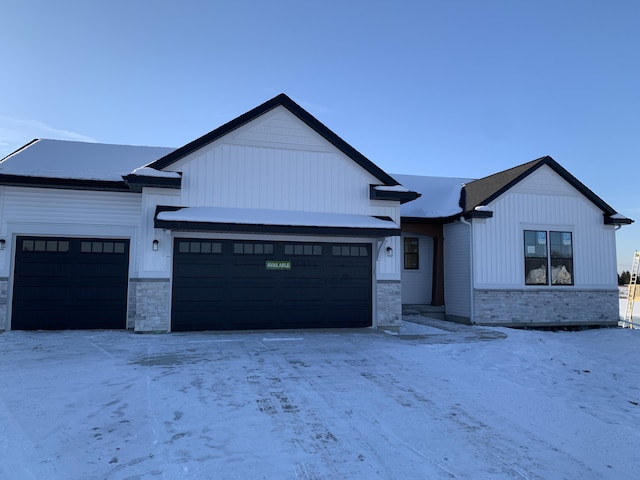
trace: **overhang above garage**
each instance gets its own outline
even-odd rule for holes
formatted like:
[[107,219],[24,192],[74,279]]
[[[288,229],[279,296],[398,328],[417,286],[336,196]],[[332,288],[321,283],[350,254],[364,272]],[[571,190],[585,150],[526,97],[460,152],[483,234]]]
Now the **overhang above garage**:
[[401,235],[400,226],[391,219],[364,215],[311,212],[256,209],[243,209],[212,207],[183,207],[157,206],[154,222],[154,227],[172,230],[256,233],[279,233],[309,235],[367,237],[377,238]]

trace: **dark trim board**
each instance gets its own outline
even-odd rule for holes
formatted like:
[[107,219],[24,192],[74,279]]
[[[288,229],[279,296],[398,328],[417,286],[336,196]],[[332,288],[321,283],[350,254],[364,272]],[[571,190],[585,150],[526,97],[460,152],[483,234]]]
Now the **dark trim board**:
[[131,191],[130,187],[123,181],[90,180],[86,179],[60,178],[13,175],[0,174],[0,185],[12,185],[25,187],[44,188],[82,190],[104,191],[127,192]]
[[197,222],[164,221],[155,219],[154,228],[161,228],[176,231],[204,232],[237,233],[276,234],[326,236],[357,237],[362,237],[379,238],[391,236],[398,236],[402,233],[400,229],[384,229],[362,228],[336,227],[296,226],[268,225],[240,224]]
[[132,191],[137,193],[141,193],[144,187],[152,187],[176,189],[180,189],[182,178],[162,177],[130,174],[122,177],[123,179]]
[[[253,224],[241,223],[228,223],[185,221],[172,221],[157,219],[158,214],[165,211],[178,211],[185,207],[168,206],[158,205],[154,217],[154,227],[175,231],[202,232],[275,234],[296,235],[331,236],[377,238],[401,235],[401,228],[371,228],[292,225]],[[374,217],[382,220],[392,222],[390,217]]]

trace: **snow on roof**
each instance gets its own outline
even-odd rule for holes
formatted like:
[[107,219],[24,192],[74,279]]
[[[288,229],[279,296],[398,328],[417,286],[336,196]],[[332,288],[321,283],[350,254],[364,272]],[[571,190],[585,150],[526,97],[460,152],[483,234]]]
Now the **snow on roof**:
[[373,228],[392,229],[399,229],[399,225],[389,220],[384,220],[369,216],[363,215],[331,213],[294,211],[255,209],[246,209],[215,207],[187,207],[176,211],[163,211],[157,214],[157,220],[169,221],[255,225],[302,226],[325,227]]
[[409,192],[410,190],[406,187],[402,185],[394,185],[390,186],[386,185],[381,185],[377,186],[374,186],[374,189],[379,191],[398,192]]
[[611,219],[622,220],[626,220],[629,218],[619,213],[617,213],[610,216]]
[[435,177],[398,174],[392,174],[393,177],[404,186],[421,194],[419,198],[410,202],[401,205],[401,216],[406,217],[429,218],[437,218],[446,217],[462,213],[462,209],[459,204],[461,190],[463,185],[473,180],[468,178]]
[[165,178],[181,178],[180,174],[176,172],[169,172],[157,170],[153,168],[147,167],[141,167],[136,169],[131,172],[132,176],[133,175],[148,177]]
[[0,163],[0,174],[36,177],[113,181],[122,181],[122,176],[130,173],[135,169],[156,160],[173,151],[174,148],[102,144],[61,140],[39,139],[6,157]]

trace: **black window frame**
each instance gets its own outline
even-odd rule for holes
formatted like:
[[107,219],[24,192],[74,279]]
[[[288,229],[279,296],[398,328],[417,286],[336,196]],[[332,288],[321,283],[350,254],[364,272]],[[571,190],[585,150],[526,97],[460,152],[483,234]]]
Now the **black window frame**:
[[526,286],[575,286],[574,264],[573,260],[574,256],[573,232],[560,230],[525,230],[523,232],[524,262],[524,278]]
[[404,237],[403,242],[404,251],[403,266],[404,270],[419,270],[420,266],[420,260],[419,255],[420,243],[418,237]]

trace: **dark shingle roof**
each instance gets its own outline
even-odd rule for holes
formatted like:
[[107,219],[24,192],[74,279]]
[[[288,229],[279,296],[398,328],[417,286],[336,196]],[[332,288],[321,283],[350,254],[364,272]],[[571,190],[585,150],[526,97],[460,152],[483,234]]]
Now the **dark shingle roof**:
[[613,215],[617,212],[548,155],[501,172],[470,182],[464,185],[461,196],[460,205],[464,212],[471,212],[477,207],[486,205],[501,195],[542,166],[547,165],[607,215]]

